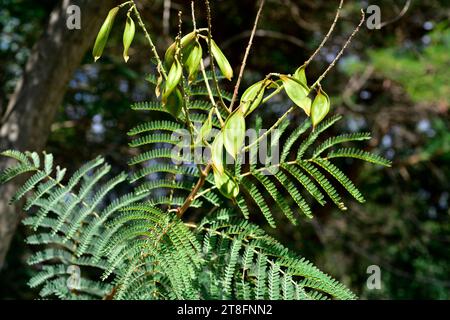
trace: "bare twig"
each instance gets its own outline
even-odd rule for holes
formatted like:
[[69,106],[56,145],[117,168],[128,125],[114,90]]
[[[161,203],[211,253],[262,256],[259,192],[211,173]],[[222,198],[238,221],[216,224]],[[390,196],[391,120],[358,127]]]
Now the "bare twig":
[[342,55],[352,40],[353,38],[358,32],[365,20],[365,14],[363,10],[361,10],[361,18],[360,22],[349,37],[340,51],[332,62],[325,71],[317,80],[311,87],[311,90],[317,86],[335,65]]
[[203,60],[202,61],[201,59],[200,64],[202,75],[205,83],[206,89],[207,87],[208,96],[212,104],[216,114],[222,127],[224,126],[224,122],[217,107],[217,104],[213,95],[207,76]]
[[212,23],[211,10],[209,0],[205,0],[205,4],[207,13],[208,29],[208,36],[207,34],[208,42],[208,48],[210,57],[210,61],[212,73],[213,82],[216,88],[217,94],[219,98],[219,101],[223,108],[227,110],[230,114],[230,110],[227,107],[222,97],[219,84],[217,79],[216,72],[213,55],[212,52]]
[[177,214],[178,217],[181,218],[185,212],[190,206],[195,199],[195,197],[199,191],[203,186],[210,171],[213,165],[209,164],[208,164],[204,170],[200,172],[200,177],[190,194],[187,198],[182,206],[178,209]]
[[243,148],[243,152],[247,151],[259,142],[266,136],[270,133],[282,123],[285,119],[295,108],[296,107],[292,107],[286,111],[276,122],[276,123],[272,125],[272,126],[253,142]]
[[167,75],[156,48],[150,35],[148,32],[146,27],[141,17],[139,10],[138,10],[134,0],[133,0],[129,2],[132,3],[132,7],[136,16],[138,20],[138,25],[140,26],[144,33],[145,37],[149,43],[150,46],[155,59],[157,60],[157,63],[158,73],[159,71],[166,80],[167,76]]
[[395,22],[404,16],[408,10],[411,3],[411,0],[407,0],[404,6],[398,15],[394,18],[390,20],[380,23],[379,27],[380,29],[390,24]]
[[[300,9],[293,1],[289,0],[281,0],[282,4],[288,7],[288,10],[293,18],[294,22],[300,27],[307,30],[311,31],[315,31],[319,28],[318,24],[307,21],[303,19],[300,13]],[[315,3],[311,1],[310,1],[305,3],[311,7],[311,5]],[[279,4],[279,1],[272,0],[272,2]]]
[[254,37],[256,32],[261,13],[265,3],[265,0],[261,0],[260,3],[254,23],[252,31],[249,40],[242,62],[239,74],[230,105],[229,110],[232,111],[233,109],[234,104],[237,98],[239,89],[248,58],[253,42]]
[[339,6],[336,12],[336,14],[333,22],[328,32],[324,38],[321,43],[316,50],[311,56],[305,63],[304,65],[305,67],[309,65],[309,64],[317,55],[323,47],[328,40],[334,29],[339,18],[340,14],[343,4],[344,0],[341,0],[339,4]]
[[[289,42],[301,48],[305,48],[305,42],[300,39],[294,36],[290,35],[280,32],[269,30],[258,29],[255,33],[255,37],[267,38],[271,38],[284,41]],[[222,43],[222,47],[225,48],[229,47],[233,43],[243,38],[250,36],[253,30],[246,30],[228,39]]]
[[[200,61],[200,66],[202,74],[208,94],[208,96],[212,104],[217,117],[222,127],[224,126],[224,122],[217,107],[217,103],[216,102],[209,83],[206,72],[203,60],[202,58]],[[194,29],[195,30],[197,30],[196,24],[195,9],[195,4],[193,0],[191,3],[191,10]]]
[[197,30],[197,27],[195,13],[195,2],[193,1],[191,1],[191,9],[192,21],[194,30]]

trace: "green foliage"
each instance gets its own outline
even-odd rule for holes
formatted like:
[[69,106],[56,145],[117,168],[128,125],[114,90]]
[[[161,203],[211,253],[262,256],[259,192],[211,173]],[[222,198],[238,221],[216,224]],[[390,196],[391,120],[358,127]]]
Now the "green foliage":
[[[6,182],[19,175],[28,172],[33,174],[18,191],[13,201],[19,200],[29,193],[25,209],[32,214],[23,222],[35,231],[27,240],[28,244],[43,247],[28,260],[30,265],[41,265],[41,270],[28,283],[33,287],[42,287],[41,297],[55,296],[65,299],[105,298],[111,295],[117,299],[321,299],[329,298],[346,299],[356,298],[345,287],[321,272],[307,261],[293,254],[258,227],[236,216],[235,210],[221,210],[213,216],[205,216],[199,225],[185,224],[167,208],[181,207],[186,195],[193,189],[192,179],[200,176],[196,167],[160,162],[143,168],[132,174],[129,181],[136,182],[156,173],[158,178],[141,183],[134,192],[123,196],[115,196],[114,187],[127,181],[127,175],[121,174],[109,180],[104,179],[111,169],[101,157],[87,163],[70,178],[65,178],[65,170],[58,167],[54,171],[52,155],[45,154],[42,162],[37,153],[22,153],[15,151],[5,151],[1,155],[16,159],[19,164],[2,172],[0,180]],[[326,159],[341,156],[352,156],[385,165],[390,164],[380,157],[352,149],[338,149],[324,158],[319,157],[323,150],[342,142],[367,139],[368,134],[350,134],[328,139],[312,152],[312,157],[303,157],[321,133],[339,118],[331,118],[306,136],[299,146],[299,150],[290,150],[300,136],[310,126],[309,122],[288,137],[284,150],[283,162],[274,166],[253,167],[250,171],[236,176],[242,188],[258,206],[271,226],[276,227],[273,211],[267,202],[266,192],[292,223],[297,224],[294,211],[288,202],[290,198],[297,204],[299,211],[312,218],[312,211],[301,192],[301,187],[320,204],[325,204],[324,194],[328,195],[340,208],[345,209],[341,197],[320,168],[327,172],[346,188],[358,201],[363,201],[362,195],[345,174]],[[200,198],[192,203],[190,207],[206,209],[207,204],[198,200],[203,199],[218,208],[226,199],[214,191],[214,181],[210,173]],[[140,134],[149,131],[176,130],[180,126],[168,121],[154,121],[131,130]],[[171,150],[157,148],[137,156],[130,164],[136,164],[153,159],[171,159]],[[68,288],[69,266],[75,266],[81,269],[81,278],[76,288]],[[237,206],[246,218],[254,211],[248,207],[246,198],[239,194]],[[138,145],[171,143],[159,133],[154,133],[155,140],[141,141]],[[147,202],[140,201],[162,188],[173,190],[165,196],[153,197]],[[289,197],[282,196],[277,184],[284,187]],[[186,177],[179,182],[168,178],[174,175]],[[91,280],[91,274],[102,274],[101,279]],[[112,203],[105,200],[114,194]],[[294,160],[288,161],[292,152]],[[262,174],[272,171],[273,175]]]
[[[448,68],[444,67],[450,63],[448,52],[450,48],[450,29],[447,27],[448,23],[443,22],[429,35],[431,43],[418,53],[413,50],[407,50],[390,47],[372,50],[368,52],[371,63],[377,72],[389,79],[393,80],[401,84],[410,97],[415,102],[425,102],[442,103],[448,100],[450,93],[450,88],[448,85]],[[355,73],[360,71],[366,67],[362,62],[349,63],[347,70],[350,73]]]
[[[112,292],[115,299],[183,299],[278,298],[282,296],[299,299],[321,299],[326,298],[351,299],[355,297],[348,289],[320,271],[309,262],[294,255],[258,227],[233,215],[231,211],[221,210],[215,215],[204,218],[198,226],[183,223],[180,219],[155,207],[155,203],[140,202],[145,196],[132,193],[117,198],[108,204],[104,199],[112,193],[115,186],[126,181],[126,175],[121,174],[114,178],[100,183],[110,168],[100,157],[85,165],[68,179],[63,179],[59,169],[52,175],[53,168],[51,155],[46,155],[42,166],[34,166],[33,159],[37,160],[36,155],[7,151],[1,155],[16,159],[23,168],[35,173],[24,185],[30,193],[27,207],[32,215],[24,220],[24,224],[33,227],[35,232],[26,239],[27,244],[41,247],[27,262],[31,265],[40,265],[41,270],[29,282],[30,287],[42,287],[40,294],[44,297],[56,296],[62,299],[76,299],[107,298]],[[80,268],[80,282],[73,287],[68,287],[71,265]],[[8,170],[1,175],[3,182],[16,177],[21,172]],[[100,274],[103,281],[90,279],[90,274]],[[284,286],[276,285],[283,276]]]
[[[246,122],[243,104],[232,110],[233,95],[220,89],[218,79],[231,79],[233,71],[226,58],[208,34],[200,36],[202,28],[182,38],[178,37],[166,53],[165,65],[169,72],[164,71],[162,62],[157,59],[158,76],[149,76],[148,81],[154,84],[157,101],[135,103],[131,108],[141,112],[159,112],[162,118],[144,122],[131,129],[128,134],[133,139],[129,146],[142,149],[127,162],[135,171],[110,177],[111,168],[101,156],[85,164],[70,177],[66,179],[66,170],[53,166],[53,155],[44,153],[43,160],[36,153],[5,151],[2,155],[16,160],[18,164],[5,170],[0,176],[0,183],[5,183],[21,174],[31,174],[11,201],[17,201],[28,196],[24,209],[30,214],[23,222],[34,230],[26,242],[39,247],[28,263],[42,268],[30,281],[31,287],[41,287],[41,296],[68,299],[325,299],[356,299],[349,290],[304,259],[291,252],[257,226],[247,221],[255,203],[271,227],[276,228],[276,213],[281,211],[292,224],[297,225],[297,211],[311,219],[313,215],[308,199],[324,206],[326,195],[343,211],[346,207],[335,185],[340,184],[359,202],[364,202],[364,198],[353,182],[331,161],[335,158],[356,158],[388,167],[389,161],[365,151],[352,148],[336,148],[344,143],[369,139],[369,134],[349,134],[332,137],[320,143],[323,133],[340,120],[342,116],[325,117],[330,109],[330,99],[321,90],[317,96],[324,101],[315,103],[319,111],[312,120],[308,119],[289,135],[285,134],[289,126],[295,126],[287,117],[292,108],[265,133],[261,132],[261,120],[254,124],[258,137],[245,146],[244,138]],[[253,110],[283,90],[309,117],[309,95],[313,90],[288,75],[274,75],[278,80],[270,79],[271,87],[264,91],[265,100],[256,91],[252,101],[247,101]],[[190,43],[204,38],[223,76],[202,70],[203,78],[186,80],[186,71],[191,76],[198,72],[201,64],[194,63],[186,70],[182,54],[192,51]],[[201,219],[198,224],[183,221],[183,214],[191,208],[200,208]],[[262,141],[271,132],[270,151],[264,163],[257,163],[257,156],[264,147]],[[236,162],[232,163],[222,162],[223,146]],[[103,35],[95,56],[100,57],[106,42],[107,35]],[[208,120],[208,133],[198,139],[198,131]],[[117,186],[122,184],[131,192],[123,195],[117,194]],[[203,155],[213,153],[213,158],[192,156],[197,148]],[[282,151],[279,163],[273,147]],[[175,102],[170,99],[176,92],[179,99]],[[132,1],[129,8],[138,12]],[[324,151],[331,148],[329,155],[323,156]],[[184,139],[182,133],[186,133],[189,139]]]

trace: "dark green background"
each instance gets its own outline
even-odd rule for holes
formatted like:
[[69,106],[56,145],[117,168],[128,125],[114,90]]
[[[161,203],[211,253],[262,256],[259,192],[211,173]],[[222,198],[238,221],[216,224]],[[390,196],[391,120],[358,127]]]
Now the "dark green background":
[[[450,169],[449,96],[450,38],[448,1],[413,1],[403,17],[379,30],[369,30],[364,26],[338,64],[322,84],[332,99],[332,112],[345,115],[338,131],[371,131],[374,138],[367,145],[367,150],[375,151],[394,161],[392,168],[379,168],[355,162],[345,162],[340,165],[360,187],[368,201],[359,205],[348,198],[349,210],[343,213],[328,205],[324,207],[314,206],[315,218],[296,227],[283,222],[278,229],[270,231],[286,245],[315,263],[318,267],[346,284],[362,298],[373,299],[448,299],[450,286],[450,234],[449,215]],[[114,29],[112,39],[101,62],[94,65],[90,55],[86,56],[69,87],[55,123],[46,149],[54,154],[60,164],[72,169],[99,154],[104,154],[117,170],[126,170],[126,159],[130,157],[126,132],[140,120],[139,115],[129,110],[130,103],[152,97],[152,89],[143,79],[152,69],[149,51],[142,36],[137,37],[132,49],[130,62],[126,65],[121,58],[121,27]],[[267,2],[244,80],[244,88],[271,72],[291,73],[308,58],[322,39],[334,17],[337,1],[272,0]],[[56,1],[0,0],[0,106],[5,106],[35,41],[39,38]],[[234,66],[237,73],[247,40],[245,31],[251,29],[256,11],[254,0],[212,1],[213,11],[214,37]],[[359,21],[359,8],[372,4],[380,5],[383,22],[396,17],[406,1],[386,1],[347,1],[333,36],[307,71],[309,81],[316,80]],[[37,293],[29,289],[26,282],[34,270],[26,266],[25,261],[29,253],[23,241],[26,230],[22,226],[17,233],[8,256],[6,268],[0,272],[0,298],[35,298]],[[144,17],[161,52],[173,39],[162,32],[162,1],[141,1],[145,6]],[[184,10],[185,32],[191,28],[188,1],[173,1],[170,32],[173,36],[177,31],[177,9]],[[287,106],[281,101],[264,106],[260,112],[267,128]],[[374,264],[381,267],[382,290],[370,290],[366,288],[367,267]],[[203,2],[198,0],[198,25],[205,25]],[[252,218],[263,226],[264,221],[258,217]],[[295,120],[301,121],[302,114],[298,112]]]

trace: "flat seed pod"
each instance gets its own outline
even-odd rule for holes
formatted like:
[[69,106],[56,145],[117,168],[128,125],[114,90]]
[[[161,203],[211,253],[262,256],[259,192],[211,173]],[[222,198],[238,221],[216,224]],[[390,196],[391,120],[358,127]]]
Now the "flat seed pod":
[[97,36],[92,53],[95,61],[97,61],[102,55],[108,39],[111,30],[116,16],[119,10],[119,7],[114,7],[116,8],[111,9],[108,14]]
[[213,167],[213,169],[220,173],[221,175],[224,171],[223,160],[223,136],[224,135],[220,134],[215,137],[215,138],[211,146],[211,159]]
[[[174,63],[175,59],[175,55],[177,47],[177,42],[174,42],[166,51],[164,61],[166,65],[166,66],[170,66]],[[180,39],[180,47],[185,48],[189,46],[195,39],[197,34],[193,31]]]
[[311,105],[310,100],[308,97],[309,89],[299,81],[296,78],[284,75],[280,76],[280,78],[282,81],[286,92],[290,99],[298,106],[303,109],[308,116],[310,115],[310,109]]
[[181,112],[183,105],[183,97],[179,89],[175,89],[168,97],[167,99],[166,106],[165,106],[171,115],[177,118]]
[[221,173],[216,170],[213,167],[214,174],[215,184],[219,191],[226,197],[230,199],[232,199],[236,198],[239,194],[239,185],[235,179],[231,176],[231,174],[226,171],[225,171]]
[[300,66],[295,72],[293,76],[296,79],[306,87],[308,88],[306,75],[305,68],[304,66]]
[[223,131],[224,140],[224,144],[225,148],[230,155],[235,159],[237,155],[244,143],[246,127],[244,114],[241,108],[238,108],[233,114],[229,116],[225,123]]
[[247,89],[243,94],[240,102],[242,106],[244,114],[247,115],[249,114],[260,105],[263,99],[265,91],[266,86],[271,82],[263,80],[254,84]]
[[189,74],[189,75],[188,79],[189,83],[195,80],[197,76],[197,73],[199,69],[203,53],[202,46],[198,43],[196,43],[192,48],[188,54],[185,64],[188,70]]
[[210,111],[207,119],[200,129],[200,130],[196,139],[195,145],[201,145],[203,140],[203,139],[207,139],[212,130],[213,125],[212,124],[212,116],[214,109],[211,109]]
[[123,42],[124,50],[123,55],[125,62],[128,62],[129,58],[128,51],[131,45],[135,35],[135,30],[136,30],[134,21],[133,20],[130,15],[128,12],[126,24],[123,36]]
[[180,83],[182,75],[182,67],[178,60],[174,60],[176,61],[173,63],[166,80],[166,83],[165,88],[162,99],[164,105],[166,103],[167,99],[178,85]]
[[316,127],[325,117],[328,113],[330,109],[330,100],[328,95],[320,88],[315,98],[311,108],[311,118],[313,126],[314,127]]
[[211,51],[213,56],[217,63],[221,72],[226,79],[231,80],[233,76],[233,70],[229,62],[223,53],[217,45],[214,40],[211,39]]

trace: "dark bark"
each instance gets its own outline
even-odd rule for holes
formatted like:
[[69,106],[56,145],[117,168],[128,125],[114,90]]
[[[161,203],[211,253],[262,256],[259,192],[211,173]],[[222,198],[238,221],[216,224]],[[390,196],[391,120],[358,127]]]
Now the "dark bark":
[[[22,78],[17,85],[14,93],[10,99],[5,115],[2,120],[0,131],[0,150],[11,149],[40,151],[44,148],[56,113],[62,101],[71,77],[85,55],[87,50],[92,46],[96,35],[109,9],[119,2],[115,0],[104,0],[100,1],[86,0],[63,0],[51,13],[47,27],[42,37],[35,45],[25,68]],[[9,206],[8,202],[18,187],[18,182],[13,182],[0,187],[0,269],[1,269],[13,235],[19,222],[20,206]],[[81,30],[69,30],[66,25],[67,19],[67,8],[71,5],[78,5],[81,10]],[[0,171],[12,163],[0,158]]]

